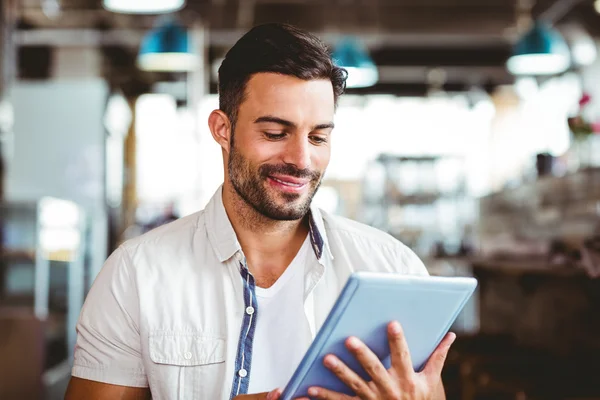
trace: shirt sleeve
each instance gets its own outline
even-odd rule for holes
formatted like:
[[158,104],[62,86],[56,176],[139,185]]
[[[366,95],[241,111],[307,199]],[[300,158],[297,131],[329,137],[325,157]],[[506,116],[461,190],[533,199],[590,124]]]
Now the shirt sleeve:
[[426,267],[422,261],[415,253],[415,252],[405,245],[400,242],[399,253],[399,259],[402,260],[402,264],[404,269],[403,273],[409,275],[413,275],[428,276],[429,273]]
[[117,385],[133,387],[149,387],[141,355],[141,343],[139,325],[140,318],[137,286],[133,278],[130,259],[125,248],[120,247],[109,257],[94,282],[85,301],[77,325],[77,339],[74,351],[74,365],[71,373],[75,377]]

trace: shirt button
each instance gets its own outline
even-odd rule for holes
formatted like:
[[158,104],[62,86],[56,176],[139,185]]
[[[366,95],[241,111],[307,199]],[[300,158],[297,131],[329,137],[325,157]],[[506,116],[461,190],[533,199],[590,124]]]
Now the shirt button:
[[250,306],[249,305],[246,309],[246,313],[249,315],[252,315],[255,311],[254,307]]
[[242,256],[241,252],[237,252],[235,256],[237,260],[241,262],[243,260],[243,256]]
[[238,371],[238,375],[243,378],[245,378],[247,375],[247,371],[245,369],[241,369]]
[[187,352],[184,354],[184,358],[187,360],[190,360],[192,358],[192,354],[191,352]]

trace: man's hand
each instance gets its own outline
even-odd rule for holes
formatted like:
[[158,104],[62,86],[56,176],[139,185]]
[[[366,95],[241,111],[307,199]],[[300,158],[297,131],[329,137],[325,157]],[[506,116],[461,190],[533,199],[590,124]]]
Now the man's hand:
[[280,398],[281,394],[282,393],[280,389],[276,389],[272,391],[267,393],[263,393],[246,395],[241,395],[237,396],[232,400],[277,400]]
[[453,333],[447,334],[430,358],[422,372],[418,373],[414,371],[408,346],[400,324],[392,321],[388,326],[388,334],[391,353],[391,366],[388,370],[369,348],[357,338],[351,336],[346,342],[346,347],[355,356],[372,380],[366,382],[334,355],[330,354],[324,358],[324,365],[329,369],[350,388],[354,391],[357,397],[352,397],[322,388],[311,387],[308,393],[312,398],[327,400],[345,400],[349,399],[378,400],[444,400],[443,387],[441,381],[441,373],[449,350],[456,337]]

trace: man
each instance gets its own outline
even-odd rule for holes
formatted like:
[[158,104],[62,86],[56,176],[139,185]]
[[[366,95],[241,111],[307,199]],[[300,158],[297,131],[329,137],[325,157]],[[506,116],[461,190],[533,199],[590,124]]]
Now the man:
[[[146,399],[151,395],[155,399],[241,399],[250,392],[246,399],[277,399],[320,327],[349,275],[357,269],[407,274],[427,274],[426,269],[413,252],[387,234],[349,220],[325,214],[310,204],[329,162],[335,105],[345,86],[345,71],[333,65],[325,46],[312,35],[287,25],[269,24],[251,29],[228,53],[219,70],[220,109],[212,112],[208,122],[212,135],[222,148],[225,181],[204,210],[159,228],[122,245],[108,259],[90,291],[80,317],[71,383],[66,399]],[[422,373],[414,373],[401,328],[396,322],[389,326],[393,365],[388,371],[358,339],[349,337],[347,345],[374,379],[366,383],[331,354],[323,362],[354,389],[361,399],[444,399],[440,375],[443,362],[454,336],[448,334]],[[310,391],[313,398],[336,399],[347,397],[315,387]]]

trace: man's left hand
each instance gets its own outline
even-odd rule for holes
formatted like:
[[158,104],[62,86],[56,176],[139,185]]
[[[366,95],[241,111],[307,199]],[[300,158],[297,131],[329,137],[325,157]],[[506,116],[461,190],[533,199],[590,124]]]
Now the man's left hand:
[[312,387],[308,390],[310,396],[317,399],[332,400],[360,399],[365,400],[440,400],[440,391],[443,387],[441,381],[441,373],[449,350],[456,337],[454,333],[448,333],[433,353],[423,370],[418,373],[414,371],[408,346],[402,329],[399,323],[393,322],[388,325],[388,334],[391,353],[391,369],[386,369],[376,355],[362,342],[358,338],[350,337],[346,342],[346,347],[355,356],[372,380],[368,383],[359,376],[334,355],[330,354],[324,358],[324,365],[329,369],[355,393],[357,397],[352,397],[318,387]]

